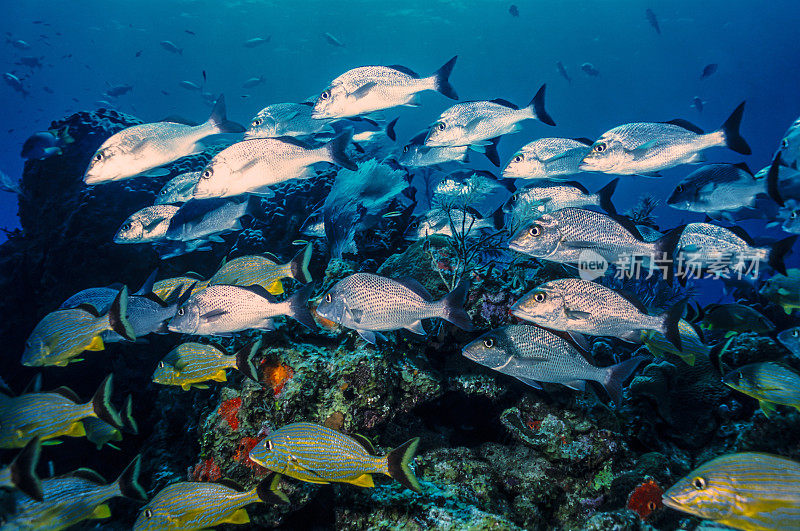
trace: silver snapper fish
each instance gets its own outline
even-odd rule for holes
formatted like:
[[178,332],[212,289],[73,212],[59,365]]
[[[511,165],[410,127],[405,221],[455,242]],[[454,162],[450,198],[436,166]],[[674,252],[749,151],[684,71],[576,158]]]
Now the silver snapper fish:
[[314,104],[309,102],[283,103],[272,104],[259,111],[252,120],[249,128],[245,133],[245,140],[257,138],[273,138],[285,136],[301,137],[324,133],[332,133],[333,129],[330,124],[330,120],[311,118]]
[[784,206],[779,209],[775,217],[775,220],[767,224],[767,227],[779,226],[783,231],[794,234],[800,234],[800,202],[793,199],[785,201]]
[[185,156],[202,152],[205,147],[199,142],[210,135],[241,132],[241,126],[227,121],[224,98],[220,95],[207,122],[194,126],[171,122],[159,122],[137,125],[126,128],[107,139],[94,154],[84,176],[84,183],[91,185],[125,179],[139,175],[174,161]]
[[724,265],[735,271],[746,272],[754,262],[766,262],[779,273],[786,275],[784,257],[790,251],[798,236],[792,236],[778,241],[769,246],[755,247],[751,238],[739,227],[726,228],[708,223],[690,223],[683,228],[675,250],[675,256],[689,271],[692,267],[705,268],[713,266],[718,267]]
[[221,241],[220,234],[232,231],[242,230],[241,218],[260,210],[260,199],[255,197],[246,197],[231,199],[193,199],[182,205],[171,221],[166,233],[166,240],[189,242],[209,239],[213,241]]
[[493,217],[481,217],[479,213],[471,209],[452,208],[446,209],[434,208],[424,216],[411,222],[406,232],[406,239],[413,240],[421,240],[433,235],[441,235],[451,238],[458,237],[477,237],[482,230],[503,230],[503,218],[502,211],[498,211]]
[[739,164],[709,164],[691,173],[678,184],[668,199],[667,204],[678,209],[703,213],[716,217],[727,211],[735,211],[745,208],[755,208],[757,196],[774,195],[778,185],[777,181],[767,182],[774,177],[757,179],[743,162]]
[[490,172],[477,170],[460,170],[449,173],[433,187],[431,202],[443,208],[450,208],[455,207],[463,209],[475,205],[476,210],[485,215],[491,214],[506,200],[515,189],[512,182],[499,180]]
[[589,152],[592,141],[584,138],[571,139],[567,138],[541,138],[523,146],[512,158],[503,170],[501,176],[505,178],[537,179],[556,178],[565,175],[580,173],[579,166],[583,159]]
[[498,99],[487,101],[470,101],[457,104],[444,111],[431,128],[424,145],[433,147],[440,146],[472,145],[483,146],[489,145],[491,140],[506,134],[517,132],[521,129],[520,122],[527,120],[538,120],[553,127],[555,123],[544,108],[544,101],[546,85],[542,86],[528,105],[521,109],[506,100]]
[[321,93],[315,102],[312,117],[316,119],[353,117],[402,105],[419,106],[417,94],[426,91],[436,91],[452,99],[459,99],[448,80],[457,59],[456,55],[432,75],[424,78],[407,68],[399,65],[385,66],[369,66],[359,67],[348,71],[334,79],[326,90]]
[[241,286],[221,285],[210,286],[190,296],[188,300],[180,306],[176,314],[168,324],[169,331],[194,335],[225,335],[250,329],[274,330],[273,318],[282,315],[290,316],[302,324],[312,329],[316,328],[316,324],[307,307],[308,298],[314,286],[310,284],[300,289],[286,300],[278,302],[276,298],[259,285],[245,287]]
[[178,206],[164,204],[146,207],[134,213],[125,220],[114,236],[113,241],[118,244],[142,243],[159,241],[165,238],[171,221],[179,210]]
[[312,147],[291,137],[251,139],[234,144],[215,155],[204,169],[194,192],[194,199],[237,196],[246,193],[262,195],[266,197],[275,196],[271,186],[293,179],[310,177],[314,175],[308,168],[317,162],[328,162],[354,171],[358,168],[347,156],[345,152],[351,138],[350,132],[346,132],[320,147]]
[[524,295],[511,307],[511,313],[517,317],[550,329],[591,335],[616,337],[631,342],[640,342],[641,331],[652,330],[661,333],[680,350],[681,346],[679,323],[684,310],[684,304],[679,303],[668,312],[657,315],[650,315],[648,309],[639,301],[594,282],[586,280],[569,278],[545,282]]
[[173,178],[164,185],[157,195],[154,203],[155,205],[178,204],[184,203],[192,199],[195,187],[202,173],[201,171],[183,173]]
[[368,273],[355,273],[337,282],[323,297],[316,311],[319,316],[356,331],[367,341],[374,344],[376,340],[376,332],[396,330],[404,328],[416,334],[426,335],[421,320],[438,317],[446,320],[464,330],[471,330],[473,326],[467,313],[463,310],[462,305],[469,289],[469,282],[462,280],[454,290],[437,302],[423,286],[413,279],[395,280]]
[[510,197],[503,207],[503,211],[509,215],[509,226],[514,230],[522,224],[537,218],[544,214],[552,213],[563,208],[573,207],[578,208],[599,208],[611,214],[617,214],[611,198],[620,179],[614,179],[594,194],[590,193],[584,186],[577,182],[541,182],[518,191]]
[[580,351],[568,341],[547,330],[531,325],[511,325],[488,332],[464,347],[461,353],[468,359],[502,373],[513,377],[537,389],[542,388],[539,382],[558,383],[576,390],[585,390],[585,381],[594,381],[602,384],[616,404],[620,404],[622,400],[623,384],[645,358],[637,357],[609,367],[602,368],[591,365]]
[[414,137],[402,148],[401,153],[398,159],[399,164],[411,168],[418,168],[454,162],[465,163],[469,162],[468,152],[470,146],[453,146],[433,147],[425,146],[424,142],[427,135],[427,131],[423,131]]
[[[654,242],[644,241],[632,223],[600,213],[585,209],[573,208],[565,208],[542,216],[519,229],[510,240],[509,248],[536,258],[556,262],[573,264],[578,263],[583,252],[592,251],[600,255],[609,262],[615,262],[628,257],[637,257],[663,259],[666,264],[670,263],[674,248],[681,234],[680,229],[671,231]],[[667,279],[672,279],[672,267],[667,268]]]
[[707,134],[696,126],[685,120],[676,120],[660,123],[632,123],[619,126],[606,132],[595,142],[578,168],[583,171],[595,171],[614,174],[631,175],[637,174],[658,176],[656,172],[682,164],[703,162],[702,152],[712,147],[727,147],[740,154],[749,155],[751,150],[739,131],[745,103],[743,101],[718,130]]

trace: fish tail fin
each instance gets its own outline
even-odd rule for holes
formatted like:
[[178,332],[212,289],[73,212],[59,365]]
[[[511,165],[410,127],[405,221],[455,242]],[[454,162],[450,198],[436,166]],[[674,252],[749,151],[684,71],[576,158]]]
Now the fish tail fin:
[[123,429],[123,422],[120,415],[111,402],[111,397],[113,390],[113,384],[112,379],[113,375],[108,375],[101,384],[93,396],[91,403],[95,415],[102,420],[118,429]]
[[615,404],[620,405],[622,401],[623,389],[623,385],[628,378],[646,358],[642,356],[636,357],[606,368],[606,376],[603,385],[606,390],[611,397]]
[[308,301],[315,285],[309,283],[301,288],[285,301],[288,306],[287,314],[310,329],[315,330],[317,326],[315,321],[308,308]]
[[682,351],[681,337],[680,335],[679,324],[685,311],[686,301],[684,300],[675,304],[669,311],[664,314],[663,329],[664,337],[680,351]]
[[546,84],[543,84],[532,99],[527,108],[531,110],[535,118],[548,125],[555,126],[556,124],[552,118],[545,109],[545,98]]
[[288,496],[279,490],[278,487],[280,480],[280,475],[270,472],[264,479],[260,481],[256,487],[256,494],[262,502],[275,504],[286,505],[290,503]]
[[120,491],[121,495],[127,498],[143,502],[147,500],[147,495],[145,490],[139,483],[139,477],[141,466],[141,455],[137,455],[133,460],[122,472],[116,481]]
[[385,129],[385,130],[387,137],[391,139],[392,141],[396,141],[396,135],[395,128],[396,124],[399,119],[399,117],[398,117],[393,120],[389,122]]
[[42,501],[43,495],[41,481],[36,472],[36,468],[39,460],[41,448],[41,442],[39,437],[35,437],[29,441],[14,459],[9,466],[10,473],[12,482],[16,488],[31,498],[38,501]]
[[600,189],[597,193],[599,205],[601,209],[610,214],[615,215],[617,214],[616,209],[611,199],[611,198],[614,193],[620,178],[616,178],[611,181]]
[[432,77],[434,78],[434,89],[450,99],[458,100],[458,96],[454,88],[449,81],[449,77],[451,74],[458,57],[457,55],[452,58],[435,72]]
[[745,140],[741,135],[739,131],[745,105],[743,101],[731,114],[721,127],[720,130],[723,134],[724,141],[727,147],[736,152],[745,155],[749,155],[753,152]]
[[786,267],[784,261],[785,256],[792,248],[798,237],[797,234],[789,237],[779,240],[771,246],[768,256],[768,264],[774,269],[785,276],[787,275]]
[[235,356],[236,366],[235,364],[236,369],[247,377],[256,382],[259,382],[259,378],[258,369],[253,360],[259,351],[262,343],[260,339],[245,346],[236,352]]
[[330,158],[330,161],[337,165],[352,171],[356,171],[358,168],[356,164],[346,155],[346,149],[351,140],[352,134],[352,130],[348,129],[333,139],[324,146]]
[[128,290],[126,285],[119,292],[112,303],[107,315],[110,327],[112,330],[129,341],[135,341],[135,336],[133,328],[127,318]]
[[405,487],[416,492],[421,492],[421,487],[414,473],[409,466],[415,456],[419,443],[419,436],[409,440],[400,446],[390,451],[387,455],[388,475],[400,483]]
[[457,286],[440,301],[443,308],[440,317],[460,328],[464,330],[469,331],[473,329],[473,325],[469,316],[463,307],[469,288],[469,281],[463,278]]
[[240,133],[245,131],[244,127],[237,123],[227,120],[226,106],[224,96],[221,94],[215,103],[211,114],[207,122],[207,124],[213,128],[217,134],[228,133]]
[[674,270],[673,266],[675,251],[685,227],[685,224],[672,229],[660,238],[654,242],[655,250],[658,258],[663,257],[664,264],[666,264],[665,279],[668,283],[672,283],[674,276]]
[[121,414],[122,423],[124,430],[132,434],[138,434],[138,425],[133,416],[133,412],[132,395],[128,395],[125,404],[124,409]]
[[499,168],[500,164],[500,161],[498,152],[497,147],[501,137],[492,138],[489,145],[485,146],[485,150],[484,154],[492,164]]
[[291,278],[305,284],[311,282],[312,279],[308,267],[312,254],[313,247],[311,243],[308,243],[304,249],[297,253],[293,259],[287,264]]
[[775,156],[774,156],[767,173],[767,180],[766,187],[769,197],[775,201],[778,205],[783,206],[785,205],[784,199],[779,189],[779,171],[782,164],[781,156],[780,152],[776,152]]

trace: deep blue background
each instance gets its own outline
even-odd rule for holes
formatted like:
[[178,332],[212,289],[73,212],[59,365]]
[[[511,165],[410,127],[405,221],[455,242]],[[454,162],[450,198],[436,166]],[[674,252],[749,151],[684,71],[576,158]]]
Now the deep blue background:
[[[800,53],[798,43],[800,3],[795,0],[753,1],[517,1],[520,18],[508,15],[509,2],[486,1],[450,2],[433,0],[396,2],[358,1],[224,2],[206,1],[67,2],[37,1],[6,3],[0,30],[33,45],[25,52],[4,43],[1,70],[23,76],[32,96],[26,98],[1,83],[0,169],[17,178],[24,164],[18,153],[25,138],[70,112],[95,108],[108,84],[132,84],[134,91],[119,98],[117,108],[152,122],[172,113],[203,121],[210,110],[197,94],[177,86],[182,79],[201,83],[201,71],[208,71],[207,91],[227,94],[230,118],[245,123],[267,103],[302,100],[317,93],[340,72],[364,64],[402,64],[427,75],[456,53],[460,56],[451,80],[463,99],[503,98],[526,105],[541,83],[548,82],[547,107],[559,127],[527,122],[522,132],[502,139],[499,152],[504,163],[519,146],[539,136],[596,136],[616,125],[633,121],[660,121],[682,116],[709,130],[718,127],[740,100],[748,100],[742,131],[754,151],[748,158],[720,148],[706,152],[711,161],[746,161],[755,170],[766,165],[783,132],[800,113]],[[694,168],[687,166],[669,170],[661,180],[624,177],[614,200],[623,212],[646,191],[664,200],[678,179]],[[425,94],[422,108],[389,111],[388,116],[401,115],[398,132],[402,141],[429,123],[451,102],[437,94]],[[15,196],[0,192],[0,226],[17,227]],[[664,207],[657,211],[661,227],[700,218]],[[13,63],[22,55],[44,56],[45,68],[31,72]],[[657,13],[663,34],[656,34],[643,14],[648,6]],[[591,189],[598,188],[611,177],[588,174],[581,179]],[[271,43],[252,49],[243,47],[244,40],[272,35]],[[719,71],[708,80],[699,79],[705,63],[719,63]],[[268,82],[254,89],[241,88],[247,78],[264,75]],[[160,48],[161,40],[170,40],[185,49],[181,56]],[[558,59],[565,64],[574,81],[570,85],[555,70]],[[590,79],[578,67],[590,61],[602,74]],[[702,114],[689,107],[694,95],[708,101]],[[347,46],[334,48],[322,36],[329,31]]]

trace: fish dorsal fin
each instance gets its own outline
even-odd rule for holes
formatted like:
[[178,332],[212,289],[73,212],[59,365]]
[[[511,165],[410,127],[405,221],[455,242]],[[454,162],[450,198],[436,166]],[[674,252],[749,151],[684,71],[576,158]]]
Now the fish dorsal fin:
[[424,299],[426,301],[431,301],[434,299],[430,293],[420,282],[413,278],[409,277],[402,277],[394,280],[401,284]]
[[191,126],[195,126],[199,125],[198,123],[181,116],[177,115],[169,115],[162,119],[161,122],[167,122],[181,124]]
[[705,132],[700,128],[687,120],[677,118],[679,119],[673,119],[663,123],[674,125],[678,126],[698,134],[705,134]]
[[590,139],[585,137],[578,137],[572,139],[576,141],[586,145],[589,146],[593,145],[594,142]]
[[726,228],[731,232],[746,242],[748,245],[753,246],[754,242],[752,238],[742,227],[735,225]]
[[183,276],[190,278],[192,278],[198,280],[204,280],[202,276],[198,273],[191,271],[190,272],[186,272]]
[[520,109],[519,108],[518,106],[512,103],[507,100],[500,98],[496,98],[496,99],[489,100],[493,103],[510,108],[516,110]]
[[77,394],[70,388],[65,386],[61,386],[49,392],[54,394],[58,394],[64,397],[77,404],[81,402],[81,400]]
[[632,233],[635,237],[644,242],[644,239],[635,225],[628,217],[620,215],[607,214],[608,216],[616,221],[627,230]]
[[733,166],[744,171],[752,176],[753,174],[748,165],[744,162],[740,162],[740,163],[733,164]]
[[22,394],[35,393],[41,392],[42,384],[42,373],[37,373],[28,383],[23,390]]
[[87,468],[80,468],[60,477],[70,477],[83,479],[100,485],[104,485],[108,482],[99,473],[91,469]]
[[275,139],[285,143],[306,149],[313,149],[310,145],[296,138],[287,136],[275,137]]
[[225,348],[221,345],[217,343],[213,342],[210,342],[206,344],[206,345],[211,347],[217,350],[221,353],[227,356],[227,352]]
[[240,288],[251,292],[267,300],[268,302],[273,303],[277,302],[276,297],[268,292],[264,287],[258,284],[254,284],[249,286],[237,286]]
[[169,306],[166,302],[162,300],[159,296],[154,293],[151,292],[146,294],[141,296],[141,297],[152,301],[156,303],[160,306],[165,308]]
[[623,289],[615,290],[615,292],[623,298],[630,303],[639,311],[644,314],[649,314],[649,309],[632,293],[628,291]]
[[372,443],[366,436],[359,434],[353,434],[349,436],[357,441],[370,455],[378,455]]
[[107,286],[106,287],[115,291],[119,291],[125,287],[125,284],[119,282],[115,282]]
[[580,183],[576,181],[565,181],[564,184],[576,188],[585,194],[590,194],[589,190],[583,185]]
[[75,308],[79,309],[88,313],[94,316],[95,317],[100,317],[100,314],[96,308],[92,305],[88,303],[82,303]]
[[390,65],[386,68],[390,68],[408,75],[415,78],[419,78],[419,75],[415,72],[407,67],[400,65]]
[[232,489],[238,492],[243,492],[244,488],[238,483],[232,479],[228,478],[221,478],[214,482],[216,483]]
[[[145,295],[153,292],[153,286],[159,269],[155,269],[147,278],[139,290],[131,295]],[[123,286],[117,289],[122,289]]]

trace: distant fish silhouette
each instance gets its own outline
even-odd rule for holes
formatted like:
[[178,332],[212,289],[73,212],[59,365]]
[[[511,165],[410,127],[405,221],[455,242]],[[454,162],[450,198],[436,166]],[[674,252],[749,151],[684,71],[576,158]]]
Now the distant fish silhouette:
[[645,14],[647,19],[650,24],[660,36],[661,32],[656,14],[649,8],[647,8]]
[[692,102],[691,107],[695,108],[698,112],[702,113],[705,103],[700,97],[696,96],[695,95]]
[[714,63],[712,63],[705,66],[701,75],[701,79],[704,79],[709,77],[714,74],[717,70],[718,68],[718,64]]
[[509,12],[512,17],[519,17],[519,11],[517,6],[512,4],[509,8]]
[[581,70],[591,77],[596,77],[600,75],[600,71],[591,63],[587,62],[581,65]]
[[325,32],[323,36],[324,36],[327,42],[333,46],[338,47],[343,47],[346,45],[343,43],[338,39],[329,33]]
[[565,78],[570,84],[571,82],[571,78],[568,74],[565,67],[561,61],[557,61],[556,63],[557,69],[561,76]]

